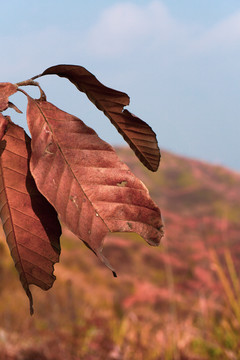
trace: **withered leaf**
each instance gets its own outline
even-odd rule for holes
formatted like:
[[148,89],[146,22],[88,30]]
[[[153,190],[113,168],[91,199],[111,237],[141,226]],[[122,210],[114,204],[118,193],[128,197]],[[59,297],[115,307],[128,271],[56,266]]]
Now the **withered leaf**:
[[138,158],[146,167],[152,171],[156,171],[158,168],[160,160],[160,151],[157,142],[156,135],[148,124],[128,111],[123,109],[124,106],[128,105],[130,100],[127,94],[110,88],[105,86],[91,73],[82,66],[72,65],[56,65],[45,70],[40,76],[54,74],[69,79],[80,91],[85,93],[88,97],[96,106],[100,110],[104,112],[135,153]]
[[8,107],[13,109],[18,113],[22,114],[22,112],[16,105],[11,102],[8,102]]
[[0,141],[1,141],[6,132],[8,124],[9,121],[8,121],[7,117],[3,116],[0,112]]
[[45,101],[34,100],[29,97],[28,102],[27,116],[28,124],[32,138],[32,154],[30,164],[30,168],[39,190],[56,209],[61,220],[88,246],[112,269],[102,254],[103,239],[107,232],[135,232],[139,234],[151,245],[158,245],[163,234],[160,210],[150,197],[147,189],[143,183],[133,175],[127,166],[119,160],[113,148],[98,137],[94,130],[88,127],[79,119],[59,109],[53,105]]
[[53,272],[53,264],[59,261],[60,247],[59,239],[61,234],[61,229],[56,212],[52,206],[42,195],[38,190],[29,169],[29,162],[31,150],[31,140],[22,128],[11,122],[10,118],[0,115],[0,127],[1,131],[7,127],[7,131],[0,143],[0,214],[8,245],[17,270],[19,273],[21,282],[30,302],[30,312],[33,313],[33,302],[30,290],[28,285],[33,284],[45,290],[49,289],[52,285],[55,279]]
[[0,113],[8,108],[8,97],[14,94],[17,90],[17,86],[13,84],[4,82],[5,83],[0,83]]

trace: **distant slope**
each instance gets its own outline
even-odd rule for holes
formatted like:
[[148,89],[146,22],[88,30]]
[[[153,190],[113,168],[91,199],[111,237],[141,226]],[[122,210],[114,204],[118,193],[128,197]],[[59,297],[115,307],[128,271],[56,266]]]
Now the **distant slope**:
[[223,270],[227,274],[225,257],[226,249],[230,251],[237,273],[240,267],[240,175],[218,166],[214,166],[163,151],[159,172],[152,173],[143,167],[130,149],[117,148],[120,157],[147,186],[154,200],[160,207],[165,225],[165,236],[158,248],[147,245],[137,234],[109,234],[105,240],[104,253],[118,273],[118,278],[113,278],[111,273],[83,243],[64,228],[61,240],[62,248],[60,263],[55,266],[56,282],[50,291],[44,293],[37,288],[33,288],[35,311],[34,319],[28,315],[28,302],[20,284],[4,240],[0,242],[0,354],[6,354],[4,358],[13,360],[38,358],[43,360],[70,359],[102,360],[177,359],[185,360],[216,359],[226,359],[225,352],[231,350],[235,359],[239,353],[239,326],[228,302],[222,285],[216,273],[216,265],[210,255],[215,252],[221,261]]
[[219,220],[223,219],[231,223],[239,224],[240,214],[240,172],[239,174],[220,166],[215,166],[196,160],[190,159],[172,154],[168,152],[162,152],[162,157],[160,167],[157,173],[152,173],[146,170],[135,158],[131,151],[127,149],[119,148],[118,151],[120,158],[127,163],[132,170],[144,181],[158,205],[165,211],[180,215],[186,217],[198,216],[199,220],[204,217],[209,216]]
[[[165,225],[165,237],[162,241],[162,251],[167,250],[172,261],[171,265],[178,289],[185,288],[194,289],[203,287],[207,290],[208,286],[212,289],[216,287],[214,274],[206,276],[211,267],[209,260],[209,249],[215,249],[219,254],[223,254],[226,249],[230,249],[239,270],[240,266],[240,174],[219,166],[210,165],[201,161],[190,159],[163,151],[160,167],[157,173],[152,173],[146,170],[136,159],[130,150],[123,148],[119,148],[118,153],[121,159],[127,163],[132,170],[147,186],[153,198],[161,210]],[[164,256],[156,253],[153,248],[150,257],[156,263],[155,257],[158,257],[159,264],[164,262]]]

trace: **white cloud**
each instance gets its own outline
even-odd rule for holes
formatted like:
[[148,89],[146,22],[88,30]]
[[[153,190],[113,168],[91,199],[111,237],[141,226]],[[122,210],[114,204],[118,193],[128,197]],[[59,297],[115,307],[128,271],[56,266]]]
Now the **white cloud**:
[[234,49],[240,49],[240,10],[227,18],[221,21],[213,26],[209,29],[203,31],[199,38],[194,47],[193,47],[195,51],[200,52],[205,52],[214,51],[218,50],[223,51]]
[[142,6],[131,3],[121,3],[114,5],[103,12],[95,26],[89,32],[87,36],[86,43],[89,52],[97,56],[110,57],[119,56],[131,52],[147,43],[149,48],[154,45],[168,42],[175,38],[179,38],[179,35],[184,32],[184,27],[176,22],[170,15],[166,6],[161,1],[151,1],[149,4]]
[[200,53],[205,53],[235,49],[240,42],[240,12],[238,12],[207,29],[199,24],[185,24],[173,17],[162,1],[154,0],[145,5],[140,5],[129,2],[120,3],[113,5],[102,12],[96,24],[86,32],[84,47],[86,53],[102,58],[118,58],[127,54],[132,54],[136,51],[142,51],[155,52],[155,54],[163,54],[166,49],[171,51],[173,56],[177,55],[181,56],[185,54],[197,55]]

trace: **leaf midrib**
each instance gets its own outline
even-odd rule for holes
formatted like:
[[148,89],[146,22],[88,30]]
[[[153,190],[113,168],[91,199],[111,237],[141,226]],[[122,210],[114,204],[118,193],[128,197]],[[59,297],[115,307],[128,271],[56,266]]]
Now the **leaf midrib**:
[[88,200],[96,213],[98,214],[99,218],[101,218],[102,221],[108,230],[110,233],[111,231],[110,229],[102,217],[98,212],[94,205],[85,192],[82,186],[77,178],[74,173],[69,163],[66,158],[64,153],[61,148],[58,141],[57,140],[54,132],[49,122],[48,121],[47,117],[44,112],[38,104],[39,103],[35,100],[31,98],[31,100],[33,100],[43,117],[49,128],[52,134],[54,140],[65,162],[70,170],[72,175],[78,184],[82,191],[84,195]]

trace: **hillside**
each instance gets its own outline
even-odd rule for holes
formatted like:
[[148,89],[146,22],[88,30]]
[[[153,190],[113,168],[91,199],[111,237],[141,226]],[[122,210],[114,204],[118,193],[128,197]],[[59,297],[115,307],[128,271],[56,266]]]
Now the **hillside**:
[[157,360],[162,359],[237,359],[239,355],[240,306],[237,301],[240,297],[239,285],[237,275],[240,263],[240,175],[224,168],[177,156],[163,151],[160,169],[157,173],[151,173],[141,165],[130,150],[121,147],[118,151],[120,157],[147,186],[154,200],[160,206],[165,226],[165,235],[159,248],[151,247],[135,234],[111,234],[106,238],[104,252],[118,273],[118,278],[113,278],[111,274],[87,248],[65,228],[62,238],[62,249],[61,262],[55,266],[57,281],[51,290],[46,293],[34,288],[35,315],[31,318],[28,312],[28,302],[19,282],[15,269],[3,240],[0,244],[0,359],[6,360],[109,359]]

